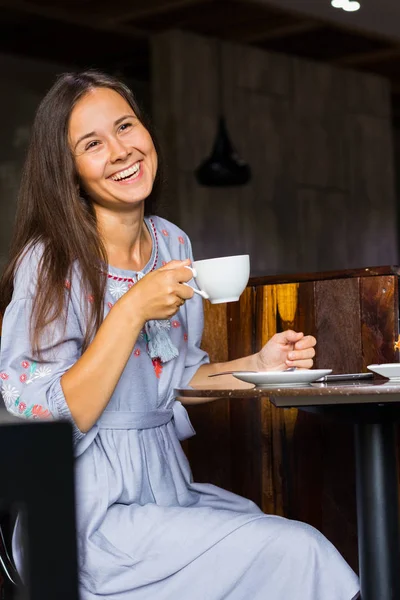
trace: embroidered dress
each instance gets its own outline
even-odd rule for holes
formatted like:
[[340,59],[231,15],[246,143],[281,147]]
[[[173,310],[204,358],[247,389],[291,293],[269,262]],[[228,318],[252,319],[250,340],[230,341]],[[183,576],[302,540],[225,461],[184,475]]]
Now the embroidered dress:
[[[72,422],[76,456],[78,535],[81,600],[351,600],[358,592],[358,579],[333,546],[316,530],[304,524],[265,514],[252,502],[209,484],[195,484],[179,440],[194,434],[184,406],[174,400],[173,388],[187,385],[199,367],[209,360],[200,347],[203,324],[202,300],[196,295],[185,303],[173,318],[167,333],[178,354],[165,362],[149,355],[149,331],[145,330],[137,341],[123,373],[104,413],[89,432],[83,434],[73,421],[60,384],[60,378],[80,357],[85,326],[83,302],[91,302],[93,298],[82,299],[77,265],[65,287],[71,294],[65,328],[58,322],[49,327],[41,365],[34,362],[30,348],[28,330],[40,250],[36,247],[25,256],[16,275],[14,296],[4,316],[0,371],[0,383],[5,404],[12,413],[28,418],[64,418]],[[166,220],[154,217],[145,221],[153,237],[153,253],[142,275],[173,259],[192,258],[190,242],[181,230]],[[105,315],[137,279],[139,274],[110,267],[105,302]],[[18,551],[18,535],[14,547]]]

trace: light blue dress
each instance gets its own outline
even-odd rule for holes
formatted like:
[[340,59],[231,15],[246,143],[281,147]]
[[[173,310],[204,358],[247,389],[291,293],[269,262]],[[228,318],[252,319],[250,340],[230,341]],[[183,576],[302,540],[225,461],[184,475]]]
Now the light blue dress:
[[[209,360],[200,347],[203,324],[202,301],[196,294],[171,320],[170,336],[180,355],[164,364],[150,358],[145,334],[138,339],[130,358],[106,409],[96,425],[85,435],[76,427],[64,398],[60,378],[80,356],[85,323],[84,314],[91,297],[82,298],[77,265],[66,286],[71,292],[66,327],[57,322],[49,329],[41,363],[33,359],[29,341],[29,322],[40,250],[37,246],[26,254],[18,269],[13,298],[4,316],[0,371],[3,398],[8,411],[26,418],[67,418],[73,425],[76,465],[80,591],[82,600],[351,600],[359,592],[358,578],[333,546],[316,530],[305,524],[265,514],[252,502],[212,485],[194,483],[179,440],[194,434],[184,406],[174,400],[174,388],[188,385],[198,367]],[[143,274],[173,259],[192,258],[190,243],[186,235],[174,225],[158,217],[145,221],[153,238],[153,254]],[[138,274],[110,267],[105,302],[105,314],[137,279]]]

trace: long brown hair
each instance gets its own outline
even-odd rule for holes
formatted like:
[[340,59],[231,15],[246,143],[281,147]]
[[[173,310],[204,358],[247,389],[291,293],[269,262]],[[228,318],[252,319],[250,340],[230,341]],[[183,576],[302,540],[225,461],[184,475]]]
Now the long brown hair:
[[[93,296],[93,303],[87,303],[87,325],[83,346],[84,350],[102,322],[103,318],[106,278],[94,265],[108,264],[106,250],[99,236],[95,213],[91,202],[81,188],[72,153],[68,141],[68,129],[71,112],[78,101],[93,88],[109,88],[120,94],[129,104],[138,118],[149,131],[159,157],[159,147],[147,119],[139,107],[133,94],[127,86],[113,77],[97,71],[88,71],[80,73],[68,73],[61,75],[39,105],[34,121],[18,197],[16,219],[9,260],[0,283],[0,314],[4,312],[12,298],[15,274],[20,260],[27,248],[38,243],[43,247],[43,254],[40,262],[36,295],[34,299],[31,320],[31,343],[34,354],[40,356],[40,339],[45,327],[64,314],[69,293],[64,283],[70,278],[74,261],[78,261],[82,279],[82,294]],[[154,214],[161,183],[160,159],[159,166],[151,195],[145,201],[145,215]]]

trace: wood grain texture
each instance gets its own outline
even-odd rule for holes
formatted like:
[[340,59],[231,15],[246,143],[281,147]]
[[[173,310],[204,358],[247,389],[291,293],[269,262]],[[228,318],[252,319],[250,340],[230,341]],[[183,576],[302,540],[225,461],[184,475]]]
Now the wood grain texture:
[[306,522],[322,531],[322,522],[324,475],[324,459],[321,450],[323,442],[323,429],[321,416],[299,411],[291,440],[290,467],[290,472],[288,476],[291,480],[287,517]]
[[[239,253],[250,253],[252,276],[279,273],[291,273],[395,263],[398,256],[389,83],[365,73],[349,77],[348,71],[317,63],[178,31],[153,36],[152,88],[156,91],[153,95],[153,112],[167,161],[167,173],[171,188],[168,200],[168,213],[191,237],[196,259]],[[232,142],[238,153],[251,167],[252,179],[245,187],[208,188],[198,185],[194,171],[210,153],[216,136],[217,120],[220,111],[224,114]]]
[[203,301],[204,313],[204,329],[201,347],[208,353],[211,362],[221,362],[229,360],[228,339],[227,304],[213,304]]
[[318,344],[318,351],[316,363],[317,368],[332,368],[334,373],[362,372],[361,321],[359,287],[359,278],[354,279],[341,279],[330,281],[319,281],[315,283],[315,307],[316,329]]
[[[311,452],[304,457],[303,447],[304,439],[302,434],[303,423],[307,422],[308,416],[301,415],[294,409],[282,411],[273,406],[267,398],[262,398],[261,408],[262,448],[262,507],[265,512],[285,516],[295,515],[298,519],[304,511],[298,505],[299,491],[311,476],[313,486],[317,493],[317,479],[322,469],[315,469],[315,460],[310,462]],[[255,330],[256,348],[260,349],[276,332],[291,328],[303,331],[307,334],[315,334],[314,311],[314,288],[312,283],[260,286],[256,288],[256,325]]]
[[[266,396],[259,405],[260,411],[261,439],[261,462],[260,467],[261,487],[261,509],[268,514],[277,514],[282,515],[284,511],[283,504],[283,494],[282,475],[280,471],[280,453],[275,446],[277,440],[273,429],[281,430],[281,417],[276,409]],[[260,286],[255,289],[255,343],[257,352],[277,331],[277,286]]]
[[394,350],[394,343],[398,340],[399,331],[398,276],[377,276],[370,278],[362,278],[360,282],[362,338],[362,348],[363,370],[367,370],[367,366],[371,364],[399,362],[399,352]]
[[[281,445],[280,434],[282,427],[282,416],[266,396],[259,404],[261,433],[261,461],[259,474],[261,486],[261,509],[268,514],[284,515],[284,509],[283,474],[281,468]],[[259,286],[255,292],[255,336],[256,350],[260,350],[265,344],[277,331],[277,320],[278,316],[277,309],[278,302],[277,297],[277,286]]]
[[[293,426],[285,428],[286,457],[285,466],[285,488],[286,496],[284,509],[285,516],[306,522],[319,529],[322,525],[322,504],[324,469],[323,458],[320,450],[322,442],[322,416],[291,409],[292,419],[286,417],[285,424]],[[297,306],[293,326],[296,331],[301,331],[308,335],[314,335],[317,339],[317,354],[320,346],[317,331],[315,313],[315,289],[314,282],[298,282]],[[284,321],[279,327],[284,328]],[[312,494],[306,491],[312,489]]]
[[[350,200],[346,208],[346,213],[348,217],[349,228],[347,236],[350,253],[357,257],[360,247],[359,231],[364,238],[363,262],[357,264],[372,265],[378,265],[386,262],[383,257],[387,255],[387,250],[393,243],[397,244],[397,229],[393,230],[389,221],[394,218],[389,207],[392,203],[395,196],[394,188],[390,182],[393,178],[393,162],[392,133],[391,128],[381,127],[383,119],[367,115],[356,115],[349,118],[349,122],[347,139],[349,164],[351,165],[350,192]],[[388,200],[382,203],[380,197]],[[362,197],[362,210],[359,202]]]
[[211,403],[187,406],[190,418],[197,435],[186,441],[184,448],[190,463],[195,481],[212,483],[227,489],[232,490],[232,471],[235,465],[232,460],[231,443],[230,404],[228,400],[222,399]]
[[[232,485],[233,491],[250,498],[259,505],[261,504],[262,487],[261,482],[261,455],[262,439],[260,405],[260,399],[238,399],[230,403],[231,435]],[[239,301],[227,304],[229,352],[229,360],[252,354],[254,350],[255,307],[256,303],[255,292],[252,287],[247,287]]]
[[341,270],[321,271],[306,273],[287,274],[270,276],[254,277],[250,278],[249,285],[256,287],[264,285],[274,285],[286,283],[299,283],[312,282],[325,280],[354,278],[359,277],[370,277],[390,275],[400,275],[400,267],[393,265],[391,266],[381,266]]
[[357,525],[356,510],[355,467],[354,444],[354,435],[352,426],[341,422],[340,427],[326,419],[321,419],[322,432],[320,449],[323,459],[323,494],[321,498],[322,514],[321,530],[340,551],[353,568],[358,571]]
[[[201,482],[210,482],[230,490],[232,486],[231,473],[231,438],[230,405],[227,400],[222,399],[209,404],[187,406],[189,416],[196,431],[197,435],[183,443],[183,447],[190,461],[195,480]],[[202,348],[208,352],[211,362],[222,362],[228,360],[228,343],[227,304],[212,305],[208,302],[203,302],[204,308],[205,324],[202,342]]]
[[257,505],[261,506],[262,498],[262,436],[260,404],[261,399],[236,399],[230,402],[231,432],[231,457],[232,491],[253,500]]
[[255,311],[256,297],[255,291],[253,287],[247,287],[241,296],[239,302],[227,303],[228,335],[228,346],[229,360],[231,360],[252,354],[255,351],[254,344]]
[[[290,508],[292,481],[290,459],[290,452],[292,437],[298,414],[298,410],[281,411],[271,404],[266,397],[261,405],[264,440],[269,443],[264,450],[264,459],[262,475],[263,486],[266,490],[273,489],[272,502],[266,503],[268,496],[263,494],[264,503],[262,507],[265,512],[284,516],[289,514]],[[262,288],[267,302],[263,301],[264,312],[258,314],[257,330],[259,327],[263,333],[260,340],[260,346],[264,346],[275,333],[294,327],[298,306],[298,295],[299,287],[298,283],[274,285]],[[265,331],[264,321],[270,326]],[[268,463],[267,451],[270,458]]]
[[[320,440],[320,449],[323,459],[323,480],[321,502],[322,508],[321,523],[322,531],[340,550],[355,569],[357,565],[357,551],[356,536],[354,450],[354,436],[351,426],[341,425],[340,432],[335,424],[323,418],[321,422],[322,434]],[[339,279],[327,281],[319,281],[315,283],[315,308],[318,345],[317,366],[321,368],[332,368],[335,373],[344,373],[361,372],[363,367],[361,332],[360,278],[350,279]]]

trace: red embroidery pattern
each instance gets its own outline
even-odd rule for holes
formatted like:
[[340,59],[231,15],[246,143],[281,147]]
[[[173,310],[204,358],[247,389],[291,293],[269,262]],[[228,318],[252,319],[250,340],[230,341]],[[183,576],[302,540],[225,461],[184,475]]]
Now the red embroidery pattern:
[[179,235],[178,240],[181,244],[184,244],[184,238],[181,236],[180,237]]
[[175,320],[171,321],[171,324],[173,328],[179,328],[181,325],[179,321]]
[[153,367],[157,378],[159,379],[162,372],[163,368],[160,358],[154,358],[156,359],[152,359]]
[[141,352],[139,348],[137,348],[134,350],[134,354],[136,357],[140,356]]
[[21,366],[25,369],[29,368],[30,367],[30,363],[27,361],[22,361]]
[[108,302],[107,305],[110,310],[113,306],[114,305],[110,302]]
[[165,229],[164,230],[163,228],[162,233],[165,237],[168,237],[169,235],[168,231]]
[[3,372],[0,373],[0,378],[5,381],[6,379],[7,381],[9,377],[7,373]]
[[20,379],[21,383],[25,383],[27,379],[27,375],[25,373],[21,375],[19,379]]
[[50,416],[50,414],[49,410],[43,408],[43,406],[35,404],[32,409],[32,414],[36,417],[44,418]]
[[184,333],[183,338],[186,343],[188,340],[188,334],[186,333]]

